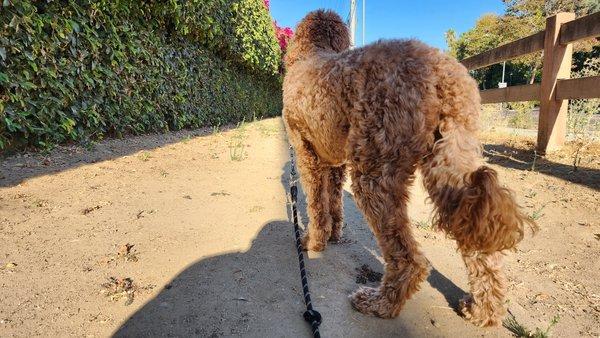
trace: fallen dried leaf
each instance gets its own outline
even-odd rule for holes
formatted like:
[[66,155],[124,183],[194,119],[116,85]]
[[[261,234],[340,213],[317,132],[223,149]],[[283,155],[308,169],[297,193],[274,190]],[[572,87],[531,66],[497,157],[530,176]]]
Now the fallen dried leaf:
[[82,210],[82,214],[85,215],[86,215],[92,212],[93,211],[100,209],[103,206],[97,205],[95,206],[89,207]]

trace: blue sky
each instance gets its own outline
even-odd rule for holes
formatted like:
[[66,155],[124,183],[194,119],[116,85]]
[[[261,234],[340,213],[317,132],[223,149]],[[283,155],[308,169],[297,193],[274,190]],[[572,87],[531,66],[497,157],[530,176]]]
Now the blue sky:
[[[473,26],[477,18],[486,13],[503,13],[504,6],[501,0],[394,0],[366,0],[366,44],[381,38],[417,38],[429,44],[442,49],[446,49],[444,34],[449,28],[453,28],[459,33],[466,31]],[[298,22],[309,11],[320,8],[332,9],[338,12],[345,21],[348,15],[351,0],[271,0],[270,4],[272,17],[282,26],[289,26],[294,28]],[[362,8],[362,0],[356,0],[358,9],[357,45],[361,46],[362,38],[361,26]]]

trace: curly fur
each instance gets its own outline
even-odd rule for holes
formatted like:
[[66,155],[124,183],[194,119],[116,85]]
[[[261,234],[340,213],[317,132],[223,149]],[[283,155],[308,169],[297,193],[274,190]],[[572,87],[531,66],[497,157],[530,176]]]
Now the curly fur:
[[511,192],[499,184],[495,170],[482,165],[481,146],[476,137],[480,99],[476,83],[460,63],[436,49],[415,40],[380,41],[365,47],[349,50],[349,34],[341,19],[334,12],[319,10],[308,14],[298,26],[285,59],[287,72],[284,79],[284,119],[290,141],[297,153],[299,170],[308,201],[309,226],[303,241],[305,249],[319,251],[324,249],[328,241],[340,239],[342,224],[341,186],[344,180],[345,166],[349,169],[354,197],[376,237],[385,261],[385,273],[380,288],[361,288],[351,296],[352,305],[361,312],[387,318],[395,317],[428,274],[429,265],[413,236],[407,212],[408,191],[418,167],[424,176],[424,183],[435,206],[437,227],[456,240],[468,270],[471,296],[460,304],[466,319],[480,326],[498,325],[504,313],[505,280],[502,271],[502,251],[513,249],[522,240],[525,225],[536,226],[520,210]]

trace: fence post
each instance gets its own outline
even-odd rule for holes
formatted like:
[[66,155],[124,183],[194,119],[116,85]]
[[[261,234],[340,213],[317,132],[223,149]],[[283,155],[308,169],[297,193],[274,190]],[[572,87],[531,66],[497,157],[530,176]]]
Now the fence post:
[[572,57],[572,44],[560,45],[560,29],[562,24],[575,19],[575,13],[559,13],[546,19],[542,76],[540,92],[540,104],[538,130],[537,147],[538,151],[542,154],[561,147],[564,143],[566,137],[567,127],[567,118],[568,100],[557,100],[556,95],[557,79],[570,78],[570,73]]

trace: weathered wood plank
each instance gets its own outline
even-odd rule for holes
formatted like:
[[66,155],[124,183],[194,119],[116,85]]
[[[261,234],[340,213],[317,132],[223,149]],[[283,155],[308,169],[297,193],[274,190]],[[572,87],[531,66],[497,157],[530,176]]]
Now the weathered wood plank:
[[600,36],[600,12],[596,12],[596,13],[585,16],[564,24],[560,29],[560,44],[564,45],[568,43],[583,39]]
[[572,61],[572,54],[573,44],[561,45],[559,41],[561,26],[575,19],[575,13],[558,13],[546,19],[545,36],[544,40],[545,44],[544,48],[542,76],[540,94],[540,109],[538,127],[537,150],[542,154],[560,148],[564,143],[566,138],[567,124],[567,113],[568,101],[556,99],[556,91],[558,79],[569,79]]
[[540,84],[534,84],[513,86],[502,88],[483,90],[480,93],[482,103],[490,103],[511,102],[539,100],[540,92]]
[[545,32],[542,31],[532,35],[512,42],[482,53],[462,60],[461,62],[467,69],[472,70],[480,68],[507,60],[520,56],[532,53],[543,49]]
[[556,96],[556,100],[575,99],[596,98],[600,98],[600,76],[593,76],[591,77],[569,79],[559,79],[557,83]]

